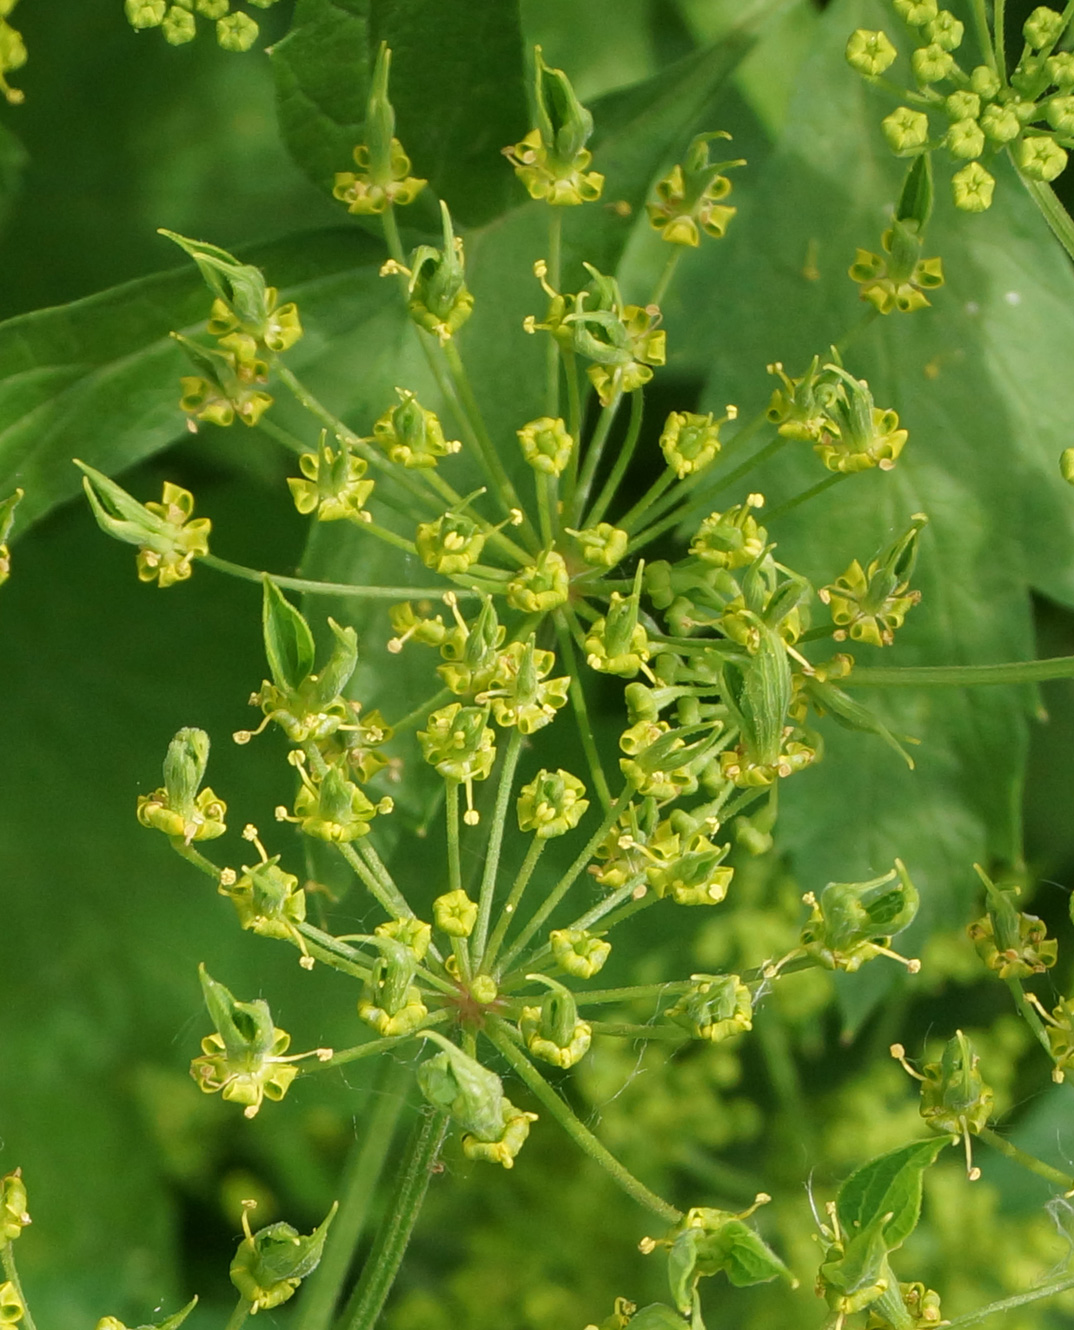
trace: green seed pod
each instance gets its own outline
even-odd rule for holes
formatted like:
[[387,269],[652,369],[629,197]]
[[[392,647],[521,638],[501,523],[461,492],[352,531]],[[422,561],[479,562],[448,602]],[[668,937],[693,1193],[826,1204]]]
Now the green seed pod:
[[338,1208],[338,1202],[334,1202],[326,1218],[313,1233],[304,1238],[288,1223],[275,1223],[255,1233],[251,1232],[248,1216],[249,1202],[243,1212],[243,1228],[246,1236],[240,1245],[229,1271],[232,1283],[249,1303],[252,1312],[274,1308],[289,1300],[297,1289],[302,1279],[314,1271],[320,1261],[328,1228]]
[[[333,196],[348,205],[348,211],[355,215],[375,215],[383,213],[390,207],[408,205],[421,191],[428,181],[410,176],[411,162],[399,140],[394,136],[395,116],[388,94],[391,51],[383,41],[378,50],[371,81],[364,128],[366,142],[354,148],[353,156],[359,172],[340,172],[335,174]],[[266,7],[275,0],[252,0]]]
[[986,1125],[994,1105],[994,1093],[984,1082],[978,1069],[979,1059],[970,1040],[959,1030],[946,1044],[940,1062],[926,1064],[923,1069],[921,1116],[933,1131],[961,1136],[968,1132],[975,1135]]
[[666,1013],[669,1018],[690,1032],[693,1037],[717,1043],[752,1028],[753,999],[749,989],[741,981],[737,975],[711,975],[698,974],[690,976],[694,987],[681,996]]
[[138,797],[137,818],[142,825],[160,830],[170,837],[182,840],[186,846],[194,841],[214,839],[225,832],[226,805],[208,788],[199,791],[208,760],[209,738],[203,730],[187,728],[179,731],[170,744],[164,766],[164,786],[151,794]]
[[284,1057],[290,1044],[290,1035],[274,1026],[268,1004],[260,999],[248,1003],[237,1001],[223,985],[213,980],[202,965],[199,971],[205,1002],[217,1032],[201,1040],[202,1055],[192,1061],[190,1072],[204,1093],[221,1092],[223,1100],[243,1104],[246,1118],[256,1117],[264,1098],[281,1101],[297,1073],[294,1057]]
[[[408,286],[408,309],[414,322],[446,343],[471,316],[474,300],[465,283],[464,251],[462,239],[455,236],[447,206],[442,200],[440,206],[443,231],[443,245],[441,249],[426,245],[419,246],[411,256]],[[397,271],[399,266],[390,260],[382,271]]]
[[[505,1099],[500,1078],[435,1031],[425,1031],[423,1037],[434,1041],[443,1051],[419,1065],[417,1076],[419,1087],[432,1106],[447,1112],[477,1141],[490,1145],[505,1144],[503,1139],[518,1111]],[[515,1156],[496,1160],[509,1168]]]
[[21,1169],[17,1169],[0,1179],[0,1245],[15,1241],[19,1236],[23,1228],[31,1222],[27,1207],[27,1191],[21,1175]]
[[799,939],[802,950],[826,969],[854,972],[864,963],[878,955],[885,955],[904,963],[912,974],[920,969],[920,961],[906,960],[889,949],[892,937],[910,925],[917,913],[919,896],[902,862],[896,859],[893,871],[883,876],[860,883],[828,883],[818,897],[808,892],[803,899],[812,911]]
[[553,549],[545,549],[537,557],[535,563],[519,570],[507,586],[507,601],[512,608],[526,614],[547,613],[568,601],[570,579],[566,563],[562,555]]
[[1020,887],[1002,889],[995,885],[979,866],[974,866],[986,889],[987,913],[985,917],[970,924],[967,930],[981,960],[1002,979],[1022,979],[1044,972],[1056,964],[1058,947],[1057,940],[1048,938],[1046,925],[1037,917],[1018,910],[1015,903],[1020,892]]
[[573,206],[599,199],[605,178],[599,172],[587,171],[593,155],[584,147],[593,131],[593,117],[578,101],[569,80],[563,71],[546,66],[540,48],[535,48],[533,93],[537,125],[522,141],[503,150],[532,198],[541,199],[554,206]]
[[424,1021],[428,1013],[419,991],[412,983],[418,961],[412,948],[391,937],[381,934],[373,939],[381,950],[357,1007],[359,1017],[384,1037],[395,1037],[411,1033]]
[[589,1023],[579,1020],[574,995],[564,985],[544,974],[527,975],[528,980],[545,984],[549,990],[539,1006],[527,1006],[523,1008],[519,1022],[519,1031],[531,1054],[552,1065],[565,1069],[575,1065],[589,1050],[592,1032]]

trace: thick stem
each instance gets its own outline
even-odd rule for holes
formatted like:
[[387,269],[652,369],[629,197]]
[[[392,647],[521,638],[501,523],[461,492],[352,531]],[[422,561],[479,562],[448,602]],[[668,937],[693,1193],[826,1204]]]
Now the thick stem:
[[302,1287],[301,1315],[297,1330],[328,1330],[357,1248],[369,1219],[372,1204],[395,1134],[412,1073],[405,1064],[390,1062],[388,1073],[373,1090],[375,1107],[362,1140],[355,1140],[342,1180],[342,1202],[329,1234],[321,1262]]
[[583,1124],[508,1036],[502,1022],[493,1016],[486,1025],[486,1033],[503,1057],[535,1096],[586,1154],[608,1172],[619,1186],[633,1199],[668,1223],[674,1223],[682,1218],[682,1212],[662,1199],[631,1174]]
[[448,851],[449,891],[457,891],[462,889],[460,846],[459,837],[459,783],[449,779],[446,784],[446,828]]
[[971,6],[977,40],[984,60],[988,67],[995,71],[997,67],[994,47],[988,21],[986,0],[971,0]]
[[839,472],[828,476],[803,492],[786,501],[774,509],[768,511],[765,515],[765,523],[770,523],[822,493],[846,478],[853,473],[845,472]]
[[500,861],[503,837],[514,780],[522,744],[522,735],[517,725],[513,730],[504,756],[480,889],[478,915],[471,945],[471,950],[475,968],[480,968],[486,944]]
[[989,1128],[983,1126],[977,1133],[979,1138],[1021,1166],[1062,1189],[1065,1194],[1070,1194],[1074,1187],[1074,1179],[1024,1151]]
[[448,1114],[438,1111],[423,1111],[413,1131],[399,1173],[399,1180],[370,1255],[366,1262],[357,1286],[340,1321],[340,1330],[374,1330],[396,1277],[417,1220],[447,1130]]
[[1014,976],[1005,980],[1020,1014],[1032,1030],[1034,1034],[1048,1055],[1050,1060],[1054,1061],[1051,1043],[1044,1025],[1038,1013],[1032,1004],[1028,1001],[1020,980]]
[[996,664],[961,666],[885,667],[856,668],[848,678],[840,681],[841,687],[870,686],[969,686],[1030,683],[1074,677],[1074,655],[1040,660]]
[[994,0],[994,39],[996,63],[996,69],[1002,84],[1006,87],[1008,83],[1005,38],[1005,0]]
[[1032,180],[1020,172],[1021,179],[1027,191],[1042,214],[1053,234],[1070,257],[1074,260],[1074,222],[1050,185],[1044,182]]
[[683,247],[679,245],[674,245],[650,299],[650,305],[660,305],[669,287],[682,255]]

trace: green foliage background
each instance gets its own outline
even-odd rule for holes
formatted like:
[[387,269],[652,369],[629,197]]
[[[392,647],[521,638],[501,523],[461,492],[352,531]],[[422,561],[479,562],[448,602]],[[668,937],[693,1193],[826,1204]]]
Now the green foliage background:
[[[17,16],[32,57],[20,80],[28,100],[0,125],[0,491],[24,485],[13,577],[2,593],[0,825],[0,1172],[22,1163],[35,1217],[19,1257],[41,1323],[64,1330],[111,1312],[135,1324],[201,1290],[196,1326],[220,1318],[239,1196],[263,1195],[260,1217],[314,1223],[325,1211],[349,1143],[380,1087],[372,1071],[308,1081],[251,1125],[197,1094],[185,1071],[203,1029],[197,962],[244,995],[264,994],[299,1047],[346,1042],[354,1020],[334,974],[298,972],[290,956],[236,930],[227,908],[133,820],[134,795],[155,787],[166,742],[180,725],[200,724],[216,738],[211,778],[238,820],[267,821],[288,777],[226,742],[263,674],[257,589],[203,572],[164,596],[134,582],[129,552],[100,538],[76,494],[75,454],[148,496],[167,477],[191,488],[214,523],[216,552],[257,567],[372,580],[366,543],[308,547],[283,485],[288,460],[258,430],[186,436],[176,397],[182,357],[166,335],[205,319],[206,293],[155,227],[242,249],[300,306],[307,329],[293,364],[343,417],[366,426],[399,382],[427,387],[392,292],[377,276],[382,250],[317,188],[346,162],[367,95],[353,51],[386,35],[395,49],[399,133],[465,225],[478,310],[463,343],[494,432],[509,438],[540,381],[540,351],[517,332],[536,299],[530,268],[544,230],[497,154],[525,131],[522,47],[537,40],[595,110],[598,163],[631,219],[599,206],[567,224],[568,255],[619,269],[627,291],[646,291],[663,256],[636,216],[650,182],[698,128],[727,127],[750,167],[736,181],[737,215],[728,240],[687,256],[668,305],[667,405],[757,410],[771,389],[764,365],[778,358],[794,373],[858,319],[856,293],[844,272],[857,244],[874,247],[901,175],[877,128],[890,103],[846,70],[841,47],[853,27],[897,26],[875,0],[837,0],[823,14],[807,0],[538,0],[432,4],[432,0],[304,0],[266,13],[274,55],[229,56],[204,39],[179,50],[126,26],[119,0],[24,0]],[[687,1203],[745,1204],[760,1185],[777,1197],[767,1229],[808,1287],[737,1293],[711,1314],[714,1325],[819,1325],[823,1310],[808,1291],[814,1248],[801,1184],[812,1168],[820,1194],[863,1159],[919,1133],[914,1093],[883,1053],[892,1038],[981,1029],[1015,1138],[1069,1168],[1069,1102],[959,938],[976,905],[972,860],[1020,863],[1025,830],[1030,876],[1050,878],[1034,899],[1069,951],[1071,685],[1044,689],[937,690],[881,700],[892,728],[923,739],[912,774],[879,742],[831,731],[824,763],[789,786],[781,815],[785,863],[741,869],[735,915],[643,944],[619,965],[641,980],[769,952],[767,939],[793,933],[799,890],[882,871],[900,853],[923,891],[924,912],[909,943],[927,962],[915,986],[879,965],[834,986],[812,977],[761,1014],[755,1048],[692,1051],[666,1066],[662,1053],[598,1048],[571,1091],[638,1173]],[[949,274],[933,310],[873,329],[853,347],[852,364],[912,432],[899,469],[839,487],[783,524],[781,557],[825,581],[922,508],[931,516],[918,577],[925,597],[891,654],[897,664],[985,662],[1072,650],[1074,504],[1055,463],[1070,439],[1074,277],[1012,176],[985,217],[957,216],[942,198],[928,240]],[[389,1318],[393,1330],[579,1327],[608,1313],[614,1295],[658,1296],[659,1279],[632,1250],[647,1224],[543,1122],[512,1175],[450,1159],[431,1199]],[[987,1176],[970,1203],[955,1164],[936,1169],[914,1253],[951,1314],[1024,1287],[1065,1257],[1064,1216],[1044,1213],[1041,1193],[982,1151]],[[784,451],[756,483],[774,505],[812,483],[811,459]],[[385,687],[382,621],[368,621],[361,693],[371,706]],[[1061,1311],[1031,1312],[1009,1325],[1060,1325]],[[366,920],[361,900],[346,901],[356,928]]]

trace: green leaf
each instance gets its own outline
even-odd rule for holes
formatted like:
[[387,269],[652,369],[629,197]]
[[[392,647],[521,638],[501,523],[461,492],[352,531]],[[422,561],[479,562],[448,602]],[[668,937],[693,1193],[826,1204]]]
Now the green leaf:
[[266,575],[264,579],[263,612],[263,627],[266,655],[273,680],[280,689],[296,691],[312,672],[315,659],[315,649],[313,637],[305,618],[283,595],[271,578]]
[[923,1172],[949,1142],[948,1137],[938,1137],[901,1147],[869,1162],[854,1172],[841,1186],[837,1200],[837,1215],[848,1236],[867,1230],[883,1216],[891,1215],[882,1225],[884,1245],[888,1251],[898,1248],[915,1229],[920,1215]]
[[[1032,658],[1030,587],[1069,604],[1074,600],[1074,508],[1057,468],[1074,406],[1063,348],[1074,339],[1074,277],[1034,207],[1001,159],[994,209],[977,217],[956,212],[950,200],[950,164],[936,162],[935,207],[923,252],[944,257],[948,284],[933,296],[933,309],[876,319],[862,331],[862,305],[846,272],[858,245],[878,250],[885,209],[896,202],[906,168],[887,151],[878,123],[893,107],[886,91],[847,77],[843,48],[850,30],[885,26],[887,11],[870,0],[837,0],[821,18],[814,54],[803,70],[781,142],[752,185],[746,171],[734,194],[740,210],[726,240],[684,260],[677,295],[667,303],[668,343],[682,372],[695,368],[710,378],[701,409],[722,407],[734,383],[743,421],[764,408],[773,385],[763,368],[775,360],[800,374],[812,356],[857,328],[844,355],[851,372],[868,378],[879,406],[895,408],[911,436],[894,472],[864,474],[840,482],[773,524],[779,559],[822,586],[898,531],[916,510],[930,515],[913,584],[924,593],[884,663],[965,663]],[[1033,693],[1028,687],[854,692],[890,732],[920,738],[911,773],[876,739],[824,726],[825,760],[784,786],[780,819],[798,876],[806,884],[873,874],[901,855],[922,890],[921,930],[958,927],[968,919],[975,889],[970,864],[981,857],[1017,862],[1020,855],[1019,799]],[[771,464],[744,483],[765,493],[772,507],[813,487],[824,474],[808,446],[788,443]],[[898,977],[892,967],[871,967],[839,984],[845,1019],[853,1029]],[[863,665],[880,654],[864,646],[855,653]]]
[[437,0],[299,0],[291,30],[272,52],[282,133],[295,160],[316,184],[330,190],[335,173],[353,167],[352,149],[363,140],[363,124],[374,58],[381,40],[392,49],[390,99],[396,113],[396,133],[413,163],[415,174],[429,180],[433,193],[444,198],[462,223],[475,226],[505,211],[514,195],[511,177],[499,149],[520,139],[529,127],[524,91],[524,61],[516,0],[484,0],[481,5],[447,6]]
[[[185,418],[178,405],[180,376],[190,371],[185,356],[169,335],[172,330],[198,331],[208,316],[210,301],[196,268],[191,263],[180,270],[156,274],[65,306],[37,311],[0,323],[0,494],[19,484],[27,493],[19,512],[19,531],[79,490],[79,476],[70,459],[75,453],[101,471],[113,476],[186,434]],[[334,339],[358,326],[369,326],[381,345],[406,321],[390,287],[376,275],[384,251],[361,232],[333,230],[309,233],[255,249],[244,256],[264,269],[270,282],[284,289],[283,299],[297,299],[307,334],[288,356],[288,364],[300,370],[335,353]]]
[[633,1330],[686,1330],[687,1322],[673,1309],[665,1304],[653,1303],[639,1310],[631,1319],[629,1323]]
[[725,1268],[729,1281],[736,1287],[745,1287],[767,1282],[780,1276],[788,1276],[789,1272],[784,1264],[752,1228],[740,1220],[735,1220],[728,1223],[719,1235],[720,1244],[725,1248]]

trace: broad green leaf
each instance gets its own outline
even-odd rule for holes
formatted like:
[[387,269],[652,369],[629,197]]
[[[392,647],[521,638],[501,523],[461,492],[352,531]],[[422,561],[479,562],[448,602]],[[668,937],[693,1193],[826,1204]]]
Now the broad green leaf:
[[[927,232],[926,253],[943,255],[948,280],[927,311],[878,319],[850,340],[845,362],[869,380],[878,405],[895,407],[911,438],[894,472],[849,478],[773,524],[780,559],[824,586],[855,558],[868,559],[919,510],[930,516],[914,581],[924,594],[883,663],[967,663],[1032,657],[1029,586],[1069,604],[1074,594],[1074,506],[1057,468],[1074,405],[1063,349],[1074,337],[1074,276],[1009,169],[1000,169],[995,207],[979,217],[957,214],[950,201],[949,163],[937,160],[936,212]],[[764,407],[773,384],[764,366],[782,360],[790,374],[803,372],[811,356],[861,325],[862,307],[845,272],[857,246],[878,249],[886,211],[898,198],[906,168],[888,153],[878,123],[893,105],[886,93],[849,76],[842,51],[849,31],[885,25],[887,9],[866,0],[840,0],[824,13],[813,58],[802,72],[781,143],[756,180],[735,185],[740,211],[726,241],[684,261],[678,296],[668,302],[669,346],[679,348],[679,365],[708,373],[705,406],[721,407],[735,392],[743,421]],[[825,728],[825,761],[787,784],[781,803],[781,825],[802,885],[878,872],[899,854],[923,889],[921,929],[961,926],[976,892],[970,865],[982,856],[1016,861],[1020,853],[1019,793],[1025,754],[1029,689],[854,690],[892,733],[920,738],[912,773],[874,737]],[[807,445],[787,444],[768,467],[742,483],[765,493],[772,509],[825,477]],[[840,986],[848,1022],[861,1020],[897,972],[874,965]],[[860,664],[882,658],[876,649],[858,648]]]
[[503,212],[511,197],[511,180],[499,152],[528,131],[522,46],[516,0],[487,0],[479,6],[446,6],[433,0],[299,0],[291,31],[273,50],[281,127],[285,141],[300,167],[322,188],[331,189],[335,172],[353,168],[352,149],[361,142],[372,64],[381,41],[387,41],[393,53],[390,92],[397,119],[397,134],[413,163],[415,174],[429,180],[431,191],[445,199],[462,224],[478,224]]
[[898,1248],[913,1231],[919,1219],[922,1193],[922,1175],[949,1141],[948,1137],[938,1137],[901,1147],[871,1161],[855,1171],[841,1186],[837,1200],[837,1210],[840,1223],[848,1235],[868,1229],[881,1217],[890,1214],[890,1218],[883,1222],[883,1241],[888,1251]]
[[[80,478],[70,459],[76,455],[112,476],[185,434],[186,424],[178,405],[180,376],[189,372],[189,363],[169,335],[172,330],[195,332],[204,327],[211,298],[192,263],[182,269],[145,278],[66,306],[37,311],[0,323],[0,494],[20,484],[27,493],[19,514],[20,531],[79,488]],[[382,251],[361,232],[353,230],[316,232],[261,248],[249,255],[284,292],[283,298],[298,300],[307,335],[287,359],[296,369],[330,356],[338,332],[360,322],[373,327],[379,339],[388,333],[380,317],[384,302],[395,293],[376,274]],[[403,313],[392,303],[387,319],[402,323]],[[278,400],[287,393],[274,386]]]

